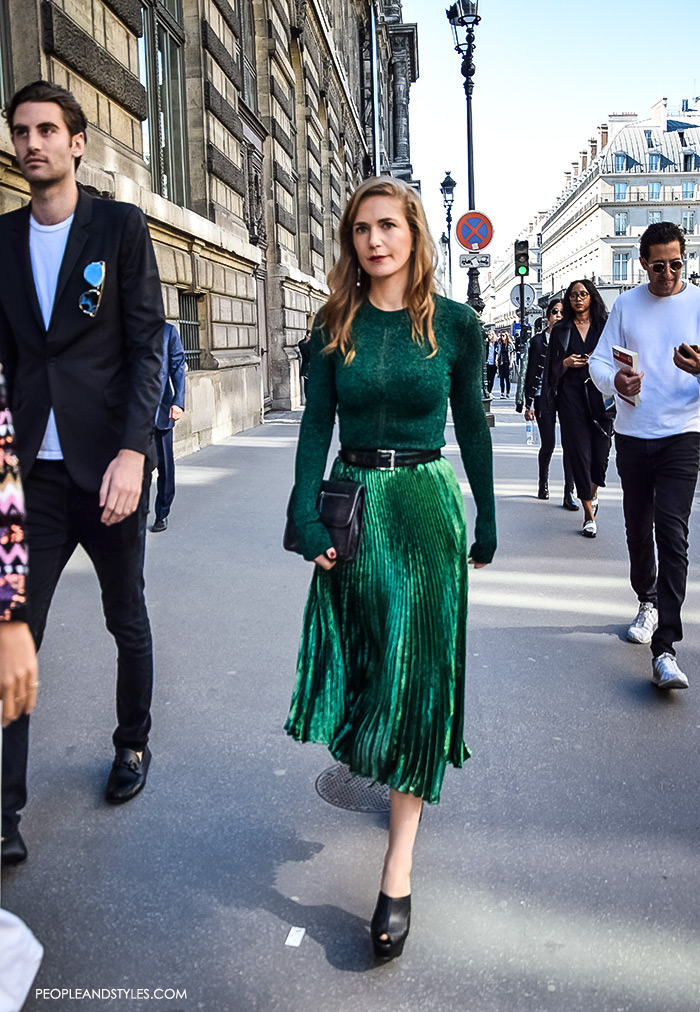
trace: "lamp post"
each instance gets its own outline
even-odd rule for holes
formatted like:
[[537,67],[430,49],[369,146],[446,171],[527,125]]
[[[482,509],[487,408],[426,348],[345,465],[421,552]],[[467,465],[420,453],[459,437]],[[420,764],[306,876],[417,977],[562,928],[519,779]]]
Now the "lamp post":
[[[467,105],[468,196],[469,210],[476,210],[474,176],[472,108],[473,79],[475,72],[475,65],[473,61],[473,55],[475,47],[475,29],[481,20],[478,13],[478,0],[460,0],[445,11],[452,30],[455,49],[462,57],[461,71],[464,78],[464,87]],[[469,284],[467,302],[480,314],[485,305],[481,296],[479,282],[479,272],[477,267],[469,267]],[[461,29],[467,29],[463,39]]]
[[451,247],[452,209],[454,201],[454,191],[456,183],[447,170],[445,178],[441,184],[440,188],[446,213],[446,223],[448,280],[448,294],[451,299],[452,296],[452,270]]
[[[445,13],[451,26],[455,51],[462,57],[461,72],[464,78],[464,86],[467,108],[468,201],[468,210],[476,210],[474,176],[472,113],[472,96],[474,83],[475,65],[473,59],[475,47],[475,29],[481,20],[478,13],[479,0],[458,0]],[[480,291],[478,267],[472,265],[468,270],[469,279],[467,301],[477,314],[481,314],[485,307]],[[486,362],[489,343],[485,340],[483,349],[482,394],[484,408],[489,426],[494,425],[494,419],[490,409],[490,395],[488,391]]]
[[441,258],[442,282],[447,290],[447,265],[449,241],[448,235],[444,232],[443,232],[440,238]]

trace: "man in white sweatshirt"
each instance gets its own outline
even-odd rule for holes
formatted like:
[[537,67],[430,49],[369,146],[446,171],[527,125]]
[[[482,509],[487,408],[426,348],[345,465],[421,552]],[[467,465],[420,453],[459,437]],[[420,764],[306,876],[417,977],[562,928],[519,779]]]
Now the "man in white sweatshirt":
[[[626,635],[631,642],[652,644],[652,682],[661,689],[687,688],[688,678],[678,665],[673,645],[682,639],[681,607],[686,593],[687,570],[688,522],[700,464],[700,289],[681,280],[686,239],[678,226],[667,221],[650,225],[640,239],[640,262],[650,281],[618,296],[589,364],[591,378],[604,396],[616,395],[616,461],[622,484],[631,584],[640,602],[639,610]],[[637,371],[617,363],[613,356],[614,345],[638,353]],[[640,403],[634,407],[635,395],[639,395]]]

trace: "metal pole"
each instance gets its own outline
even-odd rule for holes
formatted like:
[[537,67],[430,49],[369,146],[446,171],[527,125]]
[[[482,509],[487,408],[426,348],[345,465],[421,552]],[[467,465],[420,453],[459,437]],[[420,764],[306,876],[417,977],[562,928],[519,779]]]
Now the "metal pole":
[[468,47],[463,59],[462,68],[462,73],[465,79],[464,84],[467,106],[467,139],[468,161],[468,192],[469,210],[476,210],[475,195],[473,151],[472,105],[473,79],[475,68],[473,61],[473,56],[475,36],[473,28],[469,28],[467,34]]
[[446,209],[447,236],[448,240],[448,267],[449,289],[449,297],[452,298],[452,285],[453,281],[452,270],[451,241],[451,236],[452,214],[451,207],[449,204]]

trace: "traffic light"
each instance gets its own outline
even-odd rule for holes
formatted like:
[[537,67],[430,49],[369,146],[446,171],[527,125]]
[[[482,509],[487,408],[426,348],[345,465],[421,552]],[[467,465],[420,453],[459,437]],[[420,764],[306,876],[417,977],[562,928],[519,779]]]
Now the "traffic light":
[[529,244],[527,240],[515,240],[515,272],[517,277],[523,277],[529,275]]

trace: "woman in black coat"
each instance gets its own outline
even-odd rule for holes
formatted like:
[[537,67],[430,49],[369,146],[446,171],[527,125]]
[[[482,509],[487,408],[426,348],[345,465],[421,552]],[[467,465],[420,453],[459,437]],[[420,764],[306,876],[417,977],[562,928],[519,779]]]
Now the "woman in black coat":
[[[528,422],[536,419],[541,439],[541,445],[538,457],[539,472],[538,499],[549,499],[548,481],[550,461],[555,447],[556,409],[554,392],[550,384],[548,364],[551,330],[563,317],[563,303],[561,299],[552,299],[546,309],[546,331],[535,333],[529,343],[524,387],[525,417]],[[573,495],[574,483],[568,456],[564,452],[564,488],[563,507],[576,512],[579,507]]]
[[596,514],[598,510],[597,489],[604,486],[612,435],[612,415],[589,375],[588,360],[598,342],[607,318],[607,311],[601,297],[591,281],[585,279],[570,283],[565,295],[562,320],[552,329],[549,365],[550,382],[555,391],[564,451],[569,460],[577,492],[584,510],[583,535],[592,538],[597,534]]

